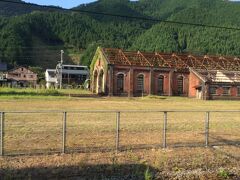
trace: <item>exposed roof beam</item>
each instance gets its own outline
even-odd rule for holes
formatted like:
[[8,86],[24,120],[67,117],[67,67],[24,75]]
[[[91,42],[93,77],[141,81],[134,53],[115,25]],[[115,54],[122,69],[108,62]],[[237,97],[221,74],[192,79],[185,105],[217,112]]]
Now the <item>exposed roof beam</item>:
[[[200,67],[201,69],[202,68],[208,71],[208,68],[202,63],[204,62],[202,62],[195,57],[196,56],[190,55],[188,56],[192,58],[198,63],[198,64]],[[199,67],[197,67],[194,68],[198,69]]]
[[119,51],[119,52],[124,58],[124,59],[129,65],[133,65],[132,64],[126,56],[122,50],[121,48]]
[[[164,59],[162,55],[160,53],[156,52],[155,54],[156,56],[161,58],[164,63],[168,65],[168,67],[172,67],[172,65]],[[158,61],[159,63],[159,60]],[[164,64],[163,63],[163,65],[164,65]]]
[[[189,68],[189,65],[185,63],[185,61],[180,58],[177,54],[173,53],[172,56],[172,57],[176,57],[177,59],[177,61],[175,61],[177,67],[175,67],[180,69],[183,68]],[[182,65],[178,62],[181,62],[183,66],[180,66]]]
[[240,71],[240,59],[231,57],[198,56],[181,54],[167,53],[146,53],[138,51],[139,52],[133,51],[124,51],[121,49],[114,49],[110,48],[106,49],[101,49],[106,60],[114,64],[125,65],[129,65],[149,66],[154,67],[152,66],[165,67],[179,69],[186,69],[190,67],[197,69],[201,69],[209,71],[213,70],[228,71]]
[[[213,68],[218,67],[222,70],[225,70],[225,68],[218,63],[217,63],[210,57],[206,55],[205,54],[204,59],[208,59],[208,61],[207,62],[212,64],[209,65]],[[211,66],[214,64],[215,67]],[[210,61],[211,61],[211,62],[210,63]]]
[[153,66],[145,56],[139,51],[138,50],[138,55],[139,55],[151,66]]

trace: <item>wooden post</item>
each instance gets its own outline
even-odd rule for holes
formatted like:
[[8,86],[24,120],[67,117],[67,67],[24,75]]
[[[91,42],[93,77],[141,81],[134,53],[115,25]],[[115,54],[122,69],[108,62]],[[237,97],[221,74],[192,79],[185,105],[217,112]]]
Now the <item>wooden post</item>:
[[205,146],[208,147],[209,145],[209,124],[210,116],[210,112],[206,112],[205,128]]
[[62,142],[62,153],[64,154],[66,151],[66,126],[67,116],[67,112],[64,112],[63,115],[63,127]]
[[163,148],[166,148],[167,146],[167,112],[164,112],[164,118],[163,133]]
[[120,126],[120,112],[117,112],[116,117],[116,153],[118,153],[119,149],[119,140]]
[[0,156],[4,156],[4,118],[5,114],[6,113],[2,112],[0,114],[1,118],[0,116],[0,127],[1,125],[0,130],[0,137],[1,135],[0,142]]

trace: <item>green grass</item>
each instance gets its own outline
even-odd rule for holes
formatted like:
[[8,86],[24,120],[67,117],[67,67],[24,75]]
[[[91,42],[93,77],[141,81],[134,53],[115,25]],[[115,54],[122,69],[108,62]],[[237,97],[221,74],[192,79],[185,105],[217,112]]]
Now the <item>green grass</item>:
[[36,99],[47,98],[67,98],[63,96],[73,94],[91,94],[91,92],[86,90],[78,89],[63,89],[59,90],[55,89],[41,89],[23,88],[0,88],[0,95],[1,99],[27,99],[32,98]]
[[63,94],[91,94],[91,92],[87,90],[81,89],[62,89],[57,91],[60,93]]
[[15,95],[21,95],[26,96],[24,95],[35,96],[58,96],[62,94],[57,90],[49,89],[38,89],[24,88],[20,89],[14,88],[0,88],[0,95],[10,95],[8,96]]

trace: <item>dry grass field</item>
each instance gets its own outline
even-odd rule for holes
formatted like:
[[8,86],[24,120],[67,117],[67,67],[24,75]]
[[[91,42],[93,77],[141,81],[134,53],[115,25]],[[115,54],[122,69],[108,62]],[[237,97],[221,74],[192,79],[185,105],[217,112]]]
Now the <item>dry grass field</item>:
[[[116,113],[83,113],[67,113],[67,131],[66,148],[69,153],[79,149],[80,153],[61,155],[62,142],[62,125],[63,113],[12,114],[6,113],[5,122],[4,150],[5,154],[18,154],[45,153],[52,152],[52,155],[41,155],[6,157],[0,158],[0,174],[7,179],[15,178],[40,179],[46,178],[55,179],[177,179],[222,179],[226,178],[235,179],[240,178],[240,113],[210,113],[210,123],[209,148],[204,148],[205,112],[181,112],[168,114],[167,142],[168,148],[162,150],[163,138],[163,113],[157,112],[125,112],[120,115],[120,151],[116,156],[115,149]],[[194,99],[173,97],[115,98],[104,97],[100,98],[77,98],[46,96],[24,96],[13,95],[0,97],[0,111],[17,111],[60,110],[64,111],[87,110],[209,110],[240,110],[240,105],[239,101],[203,101]]]

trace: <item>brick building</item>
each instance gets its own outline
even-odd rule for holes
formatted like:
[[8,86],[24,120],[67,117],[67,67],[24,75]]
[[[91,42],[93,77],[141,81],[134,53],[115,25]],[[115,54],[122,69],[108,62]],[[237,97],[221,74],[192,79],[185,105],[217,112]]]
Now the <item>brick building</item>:
[[92,61],[91,68],[91,88],[93,92],[99,94],[123,96],[138,96],[151,94],[155,95],[170,96],[178,96],[195,97],[199,99],[240,99],[240,58],[208,56],[195,56],[186,54],[166,53],[158,53],[136,52],[124,51],[120,49],[104,48],[99,47]]
[[14,86],[28,87],[29,86],[36,86],[37,82],[37,74],[33,72],[25,67],[17,67],[17,68],[10,70],[6,73],[6,76],[7,80],[11,81],[11,84]]

